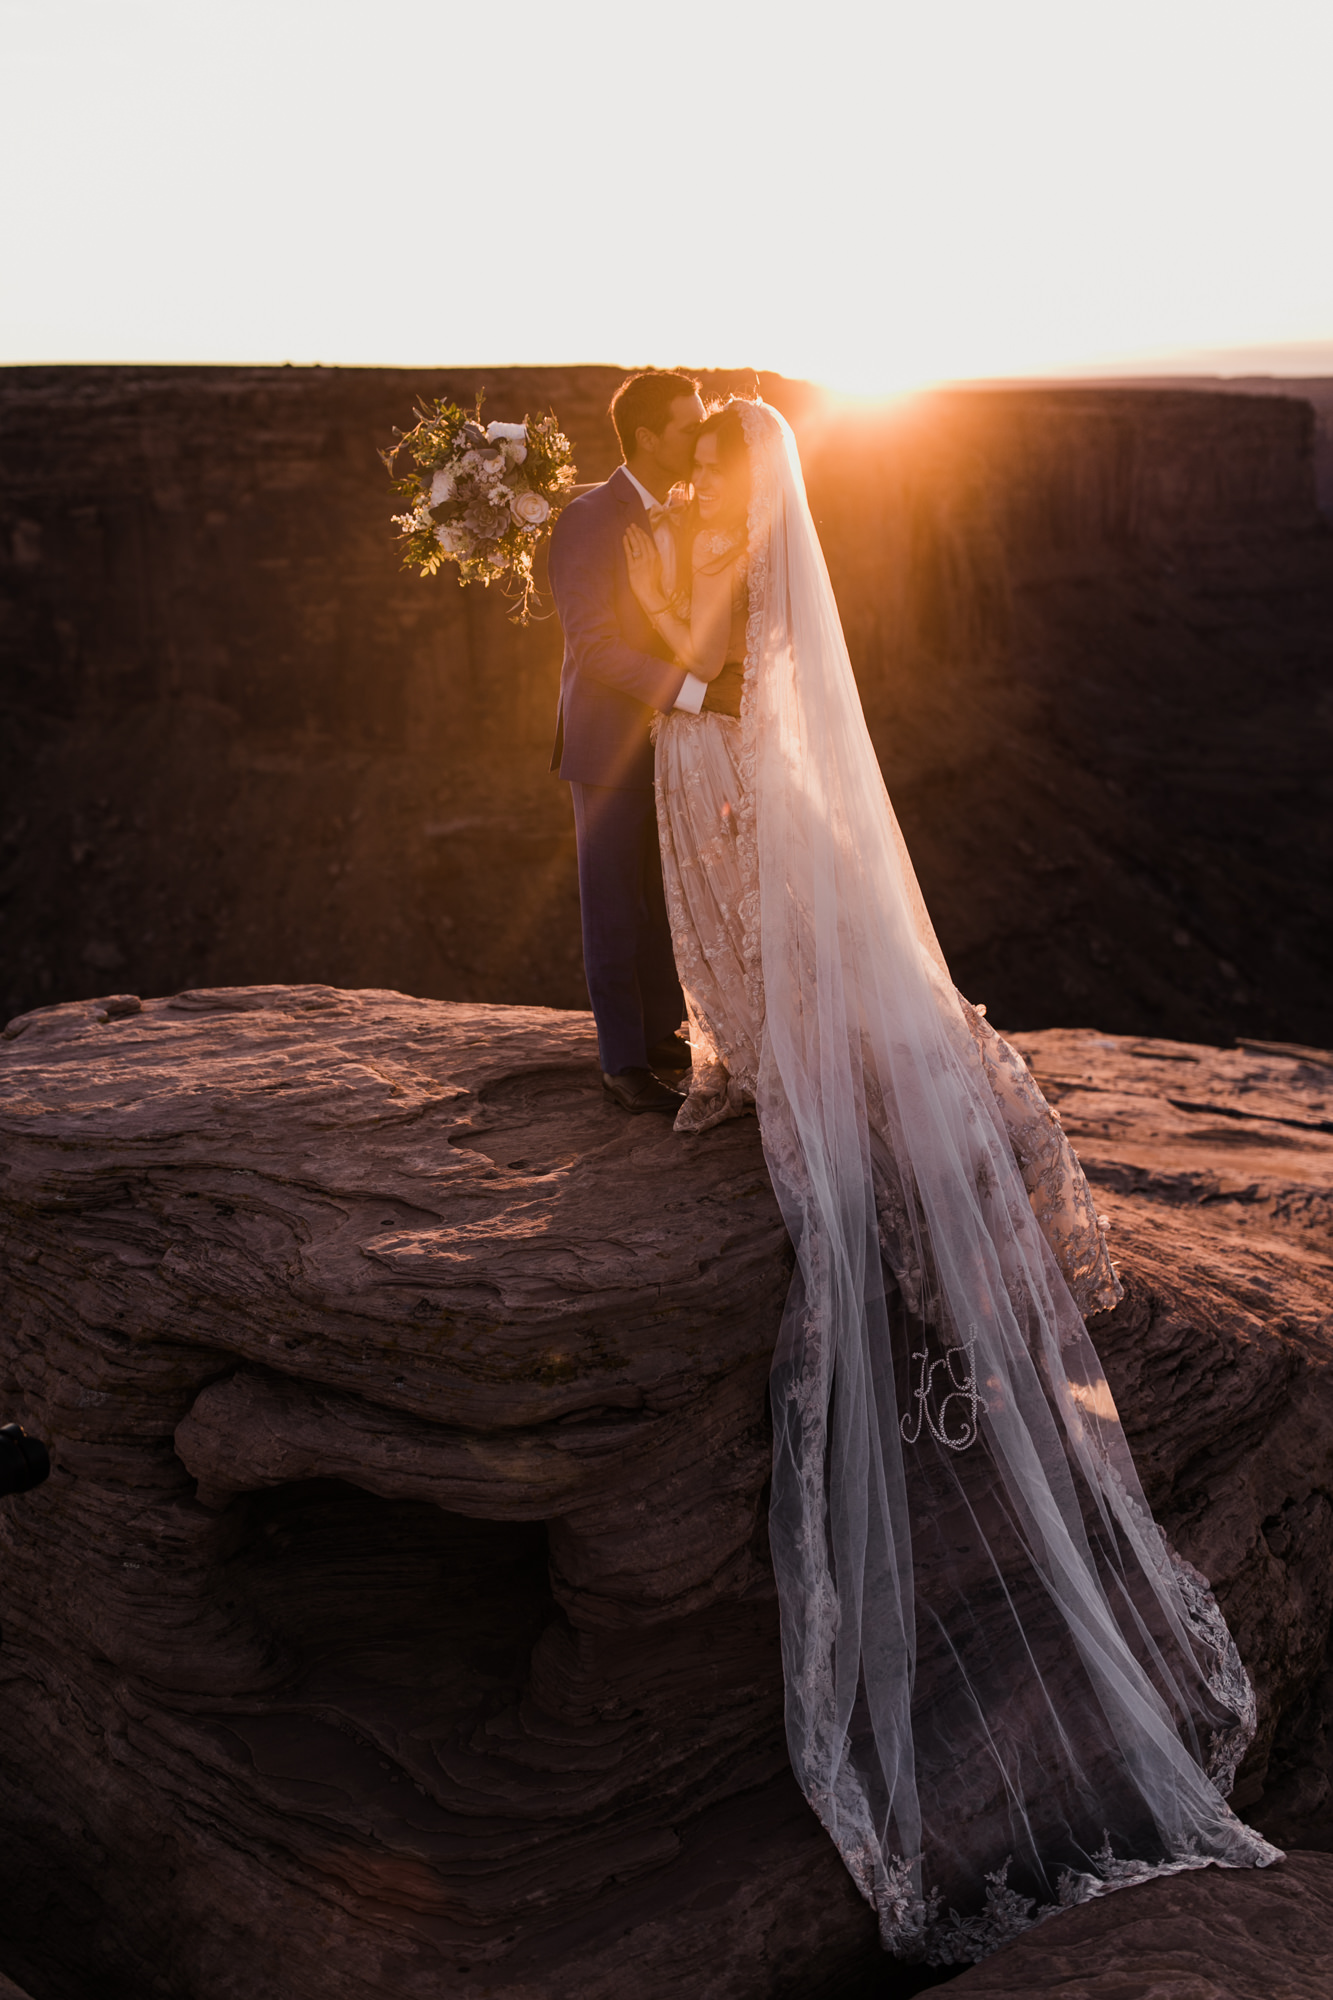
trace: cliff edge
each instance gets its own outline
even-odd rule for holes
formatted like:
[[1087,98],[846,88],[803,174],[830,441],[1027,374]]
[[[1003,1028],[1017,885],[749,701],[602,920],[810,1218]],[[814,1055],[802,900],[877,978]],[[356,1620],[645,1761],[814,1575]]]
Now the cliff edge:
[[[884,1973],[871,1918],[789,1776],[765,1513],[767,1371],[790,1258],[752,1120],[683,1140],[658,1118],[627,1120],[602,1099],[588,1016],[305,987],[208,990],[53,1007],[11,1022],[0,1045],[0,1378],[6,1411],[52,1442],[51,1482],[0,1511],[0,1843],[2,1963],[34,1992],[224,2000],[268,1990],[288,2000],[424,2000],[441,1992],[500,2000],[839,1995]],[[1328,1633],[1333,1600],[1333,1070],[1327,1060],[1057,1030],[1018,1038],[1105,1201],[1128,1296],[1094,1328],[1151,1500],[1173,1541],[1213,1579],[1259,1692],[1262,1728],[1235,1802],[1284,1845],[1331,1848]]]

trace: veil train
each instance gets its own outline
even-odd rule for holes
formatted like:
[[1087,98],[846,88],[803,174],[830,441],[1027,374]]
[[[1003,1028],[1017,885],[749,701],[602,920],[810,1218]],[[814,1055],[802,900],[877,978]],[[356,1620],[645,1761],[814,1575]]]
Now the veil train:
[[745,976],[762,1039],[755,1096],[767,1161],[798,1260],[772,1375],[775,1442],[770,1534],[779,1588],[789,1747],[796,1774],[897,1954],[942,1964],[976,1960],[1040,1914],[1151,1874],[1206,1864],[1267,1865],[1279,1852],[1237,1819],[1223,1799],[1254,1728],[1254,1696],[1206,1581],[1174,1554],[1151,1518],[1084,1317],[1121,1296],[1084,1177],[1023,1061],[955,991],[931,928],[865,724],[791,429],[774,409],[740,406],[751,462],[746,667],[739,754],[743,791],[737,818]]

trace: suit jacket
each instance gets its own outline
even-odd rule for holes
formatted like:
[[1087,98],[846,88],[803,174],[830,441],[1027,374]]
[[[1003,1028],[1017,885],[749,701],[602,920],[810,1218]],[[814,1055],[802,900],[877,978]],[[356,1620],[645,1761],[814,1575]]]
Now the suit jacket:
[[570,503],[555,525],[549,552],[549,577],[565,640],[556,738],[550,768],[566,780],[619,788],[652,786],[654,750],[648,735],[654,712],[672,709],[686,677],[645,616],[630,588],[623,547],[624,531],[631,521],[647,527],[644,505],[630,480],[619,469],[602,486]]

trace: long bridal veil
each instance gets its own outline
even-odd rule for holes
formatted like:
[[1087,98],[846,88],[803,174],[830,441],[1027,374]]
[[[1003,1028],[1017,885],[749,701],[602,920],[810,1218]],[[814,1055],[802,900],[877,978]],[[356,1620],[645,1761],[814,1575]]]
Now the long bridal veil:
[[747,855],[746,971],[764,1033],[756,1098],[765,1152],[797,1258],[771,1385],[776,1436],[770,1534],[779,1587],[790,1753],[802,1787],[878,1916],[888,1949],[945,1964],[978,1958],[1040,1911],[1170,1867],[1264,1864],[1277,1856],[1223,1801],[1254,1725],[1251,1689],[1205,1581],[1174,1555],[1151,1519],[1082,1313],[1119,1296],[1082,1177],[1020,1060],[955,993],[930,926],[867,732],[790,428],[771,408],[741,405],[753,476],[748,543],[750,600],[738,835]]

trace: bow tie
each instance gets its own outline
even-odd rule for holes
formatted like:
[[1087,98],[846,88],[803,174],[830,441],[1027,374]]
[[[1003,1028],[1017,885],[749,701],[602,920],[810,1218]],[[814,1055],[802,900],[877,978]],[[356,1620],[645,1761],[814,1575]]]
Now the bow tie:
[[678,510],[667,504],[651,505],[647,511],[651,529],[654,533],[662,525],[674,526],[675,518]]

